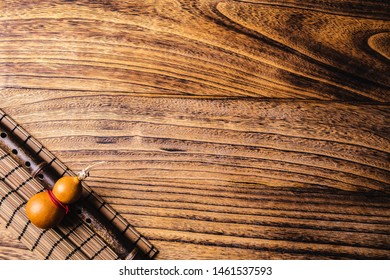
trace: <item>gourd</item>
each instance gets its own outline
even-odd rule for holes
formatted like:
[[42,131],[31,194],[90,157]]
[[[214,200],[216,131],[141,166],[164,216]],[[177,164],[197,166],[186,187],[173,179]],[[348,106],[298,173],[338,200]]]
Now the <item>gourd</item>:
[[52,190],[48,189],[42,192],[36,194],[30,198],[26,205],[26,213],[31,223],[40,228],[45,229],[54,227],[60,224],[65,215],[69,212],[69,208],[68,204],[74,203],[79,200],[82,194],[82,187],[81,183],[85,178],[89,176],[89,172],[91,168],[104,162],[98,162],[84,169],[75,176],[64,176],[57,180]]

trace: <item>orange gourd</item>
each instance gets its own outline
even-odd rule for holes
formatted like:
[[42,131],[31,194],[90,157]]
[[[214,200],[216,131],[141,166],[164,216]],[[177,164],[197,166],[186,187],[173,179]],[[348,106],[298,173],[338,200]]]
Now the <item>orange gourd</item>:
[[43,229],[46,229],[54,227],[60,224],[65,215],[68,211],[68,204],[71,204],[79,200],[82,194],[82,190],[81,181],[85,179],[89,174],[89,170],[94,166],[103,162],[99,162],[84,169],[76,176],[65,176],[58,179],[54,186],[52,191],[48,190],[36,194],[30,198],[26,205],[26,213],[30,221],[36,226]]
[[47,191],[45,191],[34,195],[28,202],[26,205],[26,212],[28,217],[32,223],[36,226],[40,228],[45,229],[51,228],[57,226],[62,220],[65,215],[65,209],[59,207],[54,204],[51,199]]
[[81,196],[82,192],[81,181],[78,176],[70,177],[72,176],[65,176],[61,178],[55,183],[55,184],[53,188],[53,193],[54,195],[61,203],[66,204],[70,204],[76,202]]

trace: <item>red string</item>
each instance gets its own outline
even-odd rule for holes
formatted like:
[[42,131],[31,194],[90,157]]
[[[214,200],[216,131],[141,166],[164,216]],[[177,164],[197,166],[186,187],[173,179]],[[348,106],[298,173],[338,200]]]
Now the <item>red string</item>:
[[55,196],[49,188],[47,191],[52,202],[59,208],[61,207],[62,208],[65,210],[65,214],[67,214],[69,212],[69,208],[68,205],[61,203]]

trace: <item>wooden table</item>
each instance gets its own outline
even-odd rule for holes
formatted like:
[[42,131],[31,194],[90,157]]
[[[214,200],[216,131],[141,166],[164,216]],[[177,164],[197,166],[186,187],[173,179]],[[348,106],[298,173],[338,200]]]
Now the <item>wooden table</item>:
[[[107,160],[106,165],[98,167],[87,180],[89,184],[160,250],[159,259],[390,259],[390,133],[389,129],[390,107],[390,5],[384,1],[267,1],[194,0],[180,1],[90,1],[32,0],[20,2],[2,0],[0,6],[0,107],[75,171],[97,160]],[[0,259],[35,259],[34,255],[2,227],[0,231]]]

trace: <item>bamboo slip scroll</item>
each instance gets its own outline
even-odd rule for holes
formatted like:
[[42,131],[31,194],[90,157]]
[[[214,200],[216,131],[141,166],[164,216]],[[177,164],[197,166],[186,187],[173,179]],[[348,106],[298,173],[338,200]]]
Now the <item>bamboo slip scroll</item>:
[[21,242],[22,242],[41,259],[129,259],[147,259],[152,258],[159,252],[156,248],[84,182],[82,182],[83,190],[82,198],[70,207],[70,211],[60,225],[54,228],[45,230],[35,227],[28,219],[24,209],[27,202],[30,197],[46,188],[52,188],[57,180],[64,175],[75,176],[74,172],[72,171],[26,131],[0,109],[0,219],[6,227],[13,231]]

